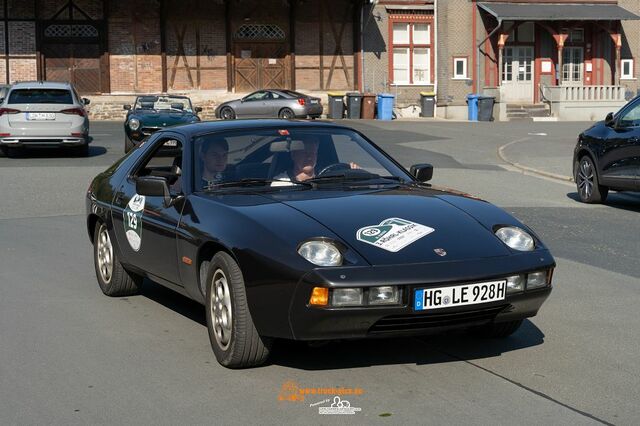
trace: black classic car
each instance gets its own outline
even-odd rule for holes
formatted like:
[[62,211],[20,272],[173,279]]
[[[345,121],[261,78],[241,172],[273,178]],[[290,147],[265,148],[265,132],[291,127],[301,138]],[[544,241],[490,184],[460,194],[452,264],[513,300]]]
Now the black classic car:
[[[417,164],[407,171],[361,133],[335,124],[279,120],[200,123],[161,130],[92,181],[86,197],[88,234],[94,246],[94,261],[98,285],[107,296],[123,296],[138,293],[144,276],[205,305],[208,330],[213,351],[221,365],[238,369],[264,363],[276,338],[309,341],[423,334],[452,329],[468,329],[485,336],[506,337],[517,330],[524,318],[534,316],[551,291],[551,282],[555,261],[546,247],[530,229],[501,209],[469,195],[428,185],[434,169],[428,164]],[[166,154],[167,141],[174,147],[171,155]]]
[[616,113],[609,113],[604,121],[599,122],[580,134],[574,151],[573,166],[574,176],[580,200],[586,203],[600,203],[606,200],[609,190],[622,191],[640,191],[640,97],[636,97]]
[[190,99],[184,96],[164,95],[146,95],[137,97],[133,106],[129,104],[123,105],[124,109],[128,111],[124,123],[125,136],[124,149],[126,154],[145,138],[160,129],[171,126],[182,124],[193,123],[201,120],[196,114],[202,111],[201,107],[193,107]]

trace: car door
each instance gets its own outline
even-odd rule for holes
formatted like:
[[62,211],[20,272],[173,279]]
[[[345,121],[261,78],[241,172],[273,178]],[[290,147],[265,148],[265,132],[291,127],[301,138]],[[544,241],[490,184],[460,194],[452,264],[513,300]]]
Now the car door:
[[143,156],[120,186],[114,197],[112,216],[114,230],[123,258],[133,265],[152,275],[180,285],[178,269],[176,231],[181,216],[183,204],[179,202],[169,207],[165,206],[163,198],[155,196],[142,196],[136,193],[136,178],[143,176],[158,176],[167,178],[173,195],[181,194],[183,182],[181,177],[182,163],[182,149],[185,142],[180,134],[164,132],[151,142],[152,146],[149,149],[148,154]]
[[266,116],[268,91],[257,91],[245,97],[237,108],[236,115],[240,118],[261,118]]
[[617,119],[610,129],[603,146],[599,163],[604,184],[623,189],[635,189],[640,171],[640,98],[621,111]]

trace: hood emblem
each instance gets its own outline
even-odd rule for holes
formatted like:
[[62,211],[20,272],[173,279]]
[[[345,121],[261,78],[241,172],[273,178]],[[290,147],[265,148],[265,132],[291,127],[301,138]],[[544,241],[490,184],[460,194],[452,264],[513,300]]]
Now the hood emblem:
[[447,254],[447,253],[444,249],[440,248],[436,248],[435,250],[434,248],[434,252],[438,255],[442,257],[446,256]]

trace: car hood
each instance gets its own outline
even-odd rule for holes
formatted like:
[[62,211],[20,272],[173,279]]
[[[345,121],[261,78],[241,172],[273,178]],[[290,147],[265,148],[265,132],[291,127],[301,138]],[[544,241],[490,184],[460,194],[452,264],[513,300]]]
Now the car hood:
[[167,127],[175,125],[189,123],[198,120],[197,116],[194,114],[186,112],[166,112],[149,113],[135,113],[130,115],[129,119],[135,117],[146,127]]
[[407,187],[396,189],[333,194],[322,191],[302,191],[270,194],[270,197],[291,207],[314,219],[329,229],[373,265],[385,265],[466,260],[510,255],[514,252],[506,246],[493,234],[492,227],[501,224],[522,226],[519,222],[502,210],[486,202],[437,190]]

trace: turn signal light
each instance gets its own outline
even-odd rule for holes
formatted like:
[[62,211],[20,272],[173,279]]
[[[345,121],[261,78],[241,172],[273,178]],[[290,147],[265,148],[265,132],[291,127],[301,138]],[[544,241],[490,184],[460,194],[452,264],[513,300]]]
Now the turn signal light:
[[6,114],[16,114],[20,112],[19,110],[10,108],[0,108],[0,116]]
[[329,297],[329,289],[322,287],[314,287],[309,300],[310,305],[320,306],[324,306],[328,305]]
[[303,106],[305,105],[305,99],[303,98],[298,98],[297,100],[300,105]]
[[86,114],[84,110],[85,109],[79,108],[69,108],[71,109],[67,109],[60,111],[61,113],[69,115],[78,115],[84,117]]

